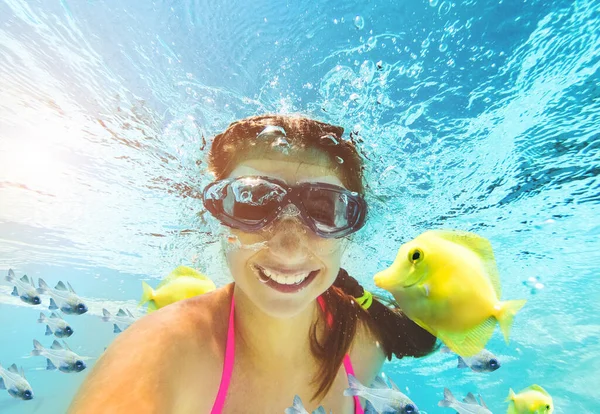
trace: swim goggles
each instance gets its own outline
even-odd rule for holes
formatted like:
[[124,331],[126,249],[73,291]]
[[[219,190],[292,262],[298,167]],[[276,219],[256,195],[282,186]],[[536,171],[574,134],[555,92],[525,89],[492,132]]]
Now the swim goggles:
[[326,183],[306,182],[291,186],[284,181],[264,176],[244,176],[221,180],[211,183],[204,189],[202,198],[205,208],[224,225],[248,232],[254,232],[264,228],[278,218],[280,214],[297,215],[317,235],[324,238],[340,238],[359,230],[364,224],[367,211],[367,205],[363,197],[357,193],[336,185]]

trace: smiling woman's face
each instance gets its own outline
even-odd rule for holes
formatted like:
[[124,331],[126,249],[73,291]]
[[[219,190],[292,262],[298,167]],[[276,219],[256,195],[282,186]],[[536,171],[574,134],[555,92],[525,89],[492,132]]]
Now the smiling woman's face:
[[[227,233],[236,237],[242,247],[227,246],[226,250],[227,262],[236,284],[246,296],[264,312],[274,317],[291,317],[304,309],[332,285],[339,271],[341,257],[346,243],[344,239],[327,239],[319,237],[306,226],[298,216],[283,214],[274,222],[261,231],[249,233],[234,229],[226,228]],[[310,163],[303,162],[292,159],[251,159],[240,162],[228,177],[232,178],[251,175],[267,176],[281,180],[292,186],[304,182],[315,182],[333,184],[344,187],[339,178],[327,159],[312,157]],[[261,247],[257,248],[243,248],[251,245]]]

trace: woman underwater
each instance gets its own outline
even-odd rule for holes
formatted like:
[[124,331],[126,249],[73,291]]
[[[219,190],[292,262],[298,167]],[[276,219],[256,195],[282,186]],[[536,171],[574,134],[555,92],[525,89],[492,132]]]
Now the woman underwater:
[[423,356],[433,351],[436,338],[405,317],[399,310],[389,308],[366,292],[339,264],[349,235],[362,227],[366,214],[361,159],[353,143],[341,139],[343,128],[296,116],[267,115],[244,119],[233,123],[214,139],[209,156],[210,168],[216,179],[203,192],[205,208],[223,224],[226,235],[225,254],[234,282],[212,292],[168,306],[143,318],[117,337],[88,376],[71,406],[69,413],[281,413],[292,404],[295,394],[300,396],[309,412],[321,405],[337,414],[363,412],[359,398],[343,396],[351,373],[368,386],[379,372],[386,357]]

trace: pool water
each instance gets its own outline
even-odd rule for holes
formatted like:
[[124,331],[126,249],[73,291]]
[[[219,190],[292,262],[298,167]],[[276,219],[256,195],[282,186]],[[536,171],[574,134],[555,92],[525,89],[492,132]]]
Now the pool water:
[[9,270],[54,284],[67,280],[91,308],[84,316],[65,316],[76,333],[65,341],[77,354],[92,357],[83,373],[48,372],[43,357],[29,357],[33,338],[50,347],[52,340],[37,319],[48,306],[30,306],[9,295],[12,289],[3,277],[0,283],[0,364],[23,366],[36,398],[21,402],[0,391],[0,413],[63,413],[95,359],[116,336],[111,324],[101,321],[103,307],[114,313],[123,306],[140,315],[141,280],[153,284],[179,264],[194,266],[211,276],[219,287],[230,281],[215,231],[217,224],[204,216],[196,192],[210,181],[206,160],[211,137],[236,119],[266,112],[301,113],[342,126],[358,141],[367,163],[368,199],[372,213],[365,228],[355,235],[344,259],[344,268],[375,292],[371,276],[391,263],[400,244],[431,228],[456,228],[478,232],[492,242],[502,282],[504,298],[529,300],[515,320],[509,346],[497,330],[488,346],[501,360],[501,369],[484,374],[456,368],[456,357],[439,352],[422,359],[387,362],[383,369],[425,413],[451,412],[437,406],[445,386],[461,398],[469,392],[482,395],[493,413],[505,412],[509,387],[517,391],[537,382],[553,396],[556,413],[600,413],[600,132],[600,4],[595,0],[405,0],[381,2],[291,1],[52,1],[0,0],[0,274]]

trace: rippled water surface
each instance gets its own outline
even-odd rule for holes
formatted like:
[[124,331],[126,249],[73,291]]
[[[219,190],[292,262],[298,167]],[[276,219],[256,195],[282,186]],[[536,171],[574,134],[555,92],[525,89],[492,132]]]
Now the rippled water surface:
[[[527,305],[517,317],[508,347],[497,332],[488,347],[501,357],[503,368],[486,375],[456,369],[456,359],[440,352],[421,360],[402,360],[387,364],[384,369],[426,413],[451,412],[436,406],[446,385],[459,397],[470,391],[481,393],[493,412],[505,412],[507,391],[539,383],[553,395],[557,413],[600,413],[600,286],[598,279],[600,264],[600,4],[594,0],[500,0],[359,2],[131,1],[34,1],[0,0],[0,270],[4,276],[9,268],[49,282],[68,281],[91,304],[89,314],[69,318],[76,332],[68,341],[73,351],[96,358],[114,337],[110,324],[100,321],[101,308],[134,307],[140,295],[140,281],[162,277],[178,264],[195,265],[222,285],[229,282],[212,221],[206,221],[196,192],[211,180],[206,171],[206,157],[211,137],[237,118],[268,112],[302,113],[343,126],[359,143],[367,161],[368,199],[373,213],[367,226],[354,237],[343,266],[373,290],[372,274],[390,264],[400,244],[429,228],[452,227],[476,231],[492,241],[501,275],[504,298],[528,298]],[[41,308],[26,305],[10,295],[11,289],[3,279],[0,286],[0,363],[22,365],[37,397],[32,402],[17,401],[0,391],[0,413],[63,412],[88,370],[77,375],[45,370],[43,358],[27,358],[35,338],[50,346],[42,325],[36,323]]]

